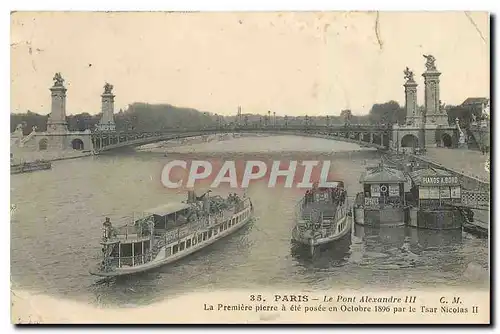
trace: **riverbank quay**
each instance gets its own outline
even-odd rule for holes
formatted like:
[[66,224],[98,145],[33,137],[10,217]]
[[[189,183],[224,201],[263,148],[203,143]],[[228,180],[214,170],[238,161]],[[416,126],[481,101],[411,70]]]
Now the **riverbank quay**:
[[452,149],[442,148],[429,148],[425,154],[421,155],[410,155],[413,159],[436,168],[444,169],[460,177],[462,185],[465,189],[485,191],[490,192],[490,173],[485,168],[485,164],[489,156],[480,152],[471,150]]
[[34,161],[40,160],[53,162],[54,161],[67,160],[81,158],[90,156],[95,155],[90,151],[78,151],[62,150],[60,151],[49,151],[27,152],[13,152],[12,161],[14,164],[27,162],[26,163],[36,162]]

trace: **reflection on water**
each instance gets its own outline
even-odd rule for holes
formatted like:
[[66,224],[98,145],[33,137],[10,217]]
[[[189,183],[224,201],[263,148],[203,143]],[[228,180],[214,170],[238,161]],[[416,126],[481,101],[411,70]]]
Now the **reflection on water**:
[[[455,230],[441,231],[417,229],[409,227],[371,227],[355,225],[354,229],[351,261],[355,262],[362,266],[374,266],[378,270],[400,269],[421,266],[428,266],[430,261],[444,255],[450,259],[454,258],[455,261],[460,261],[458,251],[461,247],[462,239],[462,230]],[[422,256],[427,252],[430,256]]]

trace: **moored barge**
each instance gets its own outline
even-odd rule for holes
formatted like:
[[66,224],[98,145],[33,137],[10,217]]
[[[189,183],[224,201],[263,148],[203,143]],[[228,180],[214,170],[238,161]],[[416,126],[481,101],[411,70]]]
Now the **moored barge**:
[[29,162],[24,162],[14,163],[14,160],[12,152],[10,155],[10,171],[11,175],[14,174],[18,174],[31,172],[41,170],[46,170],[51,169],[52,165],[50,161],[43,160],[39,160],[39,159]]
[[409,220],[409,209],[407,202],[406,194],[410,187],[411,181],[404,172],[383,163],[375,167],[367,168],[366,172],[361,175],[360,180],[364,191],[357,194],[354,206],[354,220],[356,224],[371,226],[403,226]]

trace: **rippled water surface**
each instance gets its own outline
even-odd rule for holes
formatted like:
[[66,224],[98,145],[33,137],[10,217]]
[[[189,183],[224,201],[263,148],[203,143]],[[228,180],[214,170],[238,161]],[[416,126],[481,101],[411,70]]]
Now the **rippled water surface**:
[[[197,290],[239,288],[262,288],[269,287],[307,289],[351,288],[358,289],[370,287],[414,289],[439,286],[459,286],[471,288],[489,288],[488,263],[488,241],[462,232],[429,231],[406,228],[371,228],[355,226],[351,236],[333,246],[324,248],[312,258],[291,246],[290,237],[293,225],[294,205],[301,195],[301,191],[279,188],[269,189],[266,184],[252,184],[248,192],[254,203],[256,216],[255,221],[233,235],[177,263],[146,273],[102,284],[87,272],[98,260],[102,221],[107,215],[115,222],[127,215],[174,200],[185,200],[185,193],[164,188],[160,181],[161,170],[168,160],[206,156],[226,160],[234,158],[237,151],[240,158],[331,160],[334,172],[344,180],[351,196],[360,190],[359,177],[365,166],[377,163],[378,152],[360,149],[356,145],[310,138],[270,137],[239,139],[216,144],[198,144],[194,147],[177,148],[166,157],[162,153],[146,152],[121,152],[89,158],[54,162],[52,170],[11,176],[11,202],[18,206],[11,222],[11,273],[13,286],[37,292],[106,305],[141,305]],[[217,193],[224,194],[229,190],[222,188]]]

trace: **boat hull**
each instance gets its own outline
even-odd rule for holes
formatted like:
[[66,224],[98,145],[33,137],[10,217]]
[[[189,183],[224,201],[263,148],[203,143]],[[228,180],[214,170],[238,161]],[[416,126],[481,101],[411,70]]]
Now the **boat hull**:
[[304,236],[299,234],[295,228],[292,234],[292,242],[300,244],[304,246],[313,247],[329,244],[334,242],[345,237],[349,233],[351,232],[353,222],[352,217],[348,216],[343,217],[338,223],[342,223],[345,219],[346,223],[344,228],[338,233],[333,234],[323,237],[316,238],[312,236]]
[[110,278],[114,277],[130,275],[141,273],[166,265],[176,262],[200,250],[205,248],[226,237],[233,234],[245,226],[251,221],[253,220],[253,209],[251,209],[251,214],[247,218],[224,231],[219,233],[214,237],[198,243],[190,248],[176,254],[165,257],[165,249],[168,245],[161,248],[155,259],[144,264],[130,267],[121,267],[114,270],[105,272],[97,270],[89,270],[91,275]]
[[408,220],[407,215],[404,208],[366,208],[363,206],[354,209],[354,220],[356,224],[364,226],[389,226],[393,227],[400,226],[404,226]]

